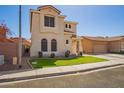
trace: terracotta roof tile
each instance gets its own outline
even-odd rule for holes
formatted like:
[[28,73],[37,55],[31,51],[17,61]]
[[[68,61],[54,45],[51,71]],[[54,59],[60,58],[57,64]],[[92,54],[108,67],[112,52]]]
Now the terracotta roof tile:
[[96,37],[86,36],[82,36],[82,38],[86,38],[91,40],[100,41],[114,41],[124,39],[124,36],[120,36],[110,37],[102,37],[98,36]]
[[75,32],[71,31],[64,30],[64,32],[74,33]]

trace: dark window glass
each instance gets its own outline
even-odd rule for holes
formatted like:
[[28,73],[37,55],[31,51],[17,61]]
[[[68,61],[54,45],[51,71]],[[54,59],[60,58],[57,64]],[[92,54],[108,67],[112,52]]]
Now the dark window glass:
[[46,39],[42,39],[41,42],[41,51],[47,51],[47,40]]
[[49,17],[47,16],[44,17],[44,22],[45,26],[49,26]]
[[69,25],[69,28],[71,28],[71,25]]
[[69,42],[70,41],[66,40],[66,44],[69,44]]
[[57,41],[54,39],[52,39],[51,42],[51,51],[57,51]]
[[54,23],[55,19],[54,17],[45,16],[44,19],[44,25],[48,27],[54,27],[55,25],[55,21]]
[[68,26],[66,23],[65,27],[67,28]]
[[54,17],[50,17],[50,27],[54,27]]

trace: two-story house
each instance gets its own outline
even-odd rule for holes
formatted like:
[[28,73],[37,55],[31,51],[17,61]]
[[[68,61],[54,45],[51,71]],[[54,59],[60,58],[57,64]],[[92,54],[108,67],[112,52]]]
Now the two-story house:
[[76,54],[81,51],[82,51],[82,46],[80,38],[77,37],[77,31],[76,27],[78,23],[73,21],[65,21],[66,16],[65,15],[61,15],[61,11],[50,5],[48,5],[39,7],[35,10],[30,10],[30,22],[31,40],[31,46],[30,53],[31,51],[31,56],[38,56],[38,52],[40,51],[44,53],[42,54],[48,56],[52,53],[55,53],[56,56],[63,56],[68,49],[72,55]]

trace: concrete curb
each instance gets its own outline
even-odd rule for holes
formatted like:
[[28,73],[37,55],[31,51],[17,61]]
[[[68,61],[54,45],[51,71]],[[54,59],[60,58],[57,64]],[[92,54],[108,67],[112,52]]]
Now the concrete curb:
[[90,71],[95,70],[106,68],[120,66],[124,66],[124,64],[114,64],[112,65],[104,66],[92,68],[82,70],[72,71],[64,72],[60,73],[56,72],[56,73],[45,74],[39,75],[35,75],[23,77],[12,78],[4,79],[0,79],[0,83],[9,82],[23,80],[29,79],[33,79],[36,78],[34,79],[38,78],[42,78],[49,77],[62,75],[73,74],[77,73],[86,72]]

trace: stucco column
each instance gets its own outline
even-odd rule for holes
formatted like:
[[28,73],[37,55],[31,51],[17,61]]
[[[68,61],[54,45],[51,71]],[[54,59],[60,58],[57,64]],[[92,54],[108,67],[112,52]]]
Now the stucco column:
[[82,43],[80,38],[79,41],[79,52],[82,52],[83,51],[82,47]]
[[50,39],[46,39],[48,40],[48,46],[47,44],[48,48],[47,54],[51,54],[51,40]]

